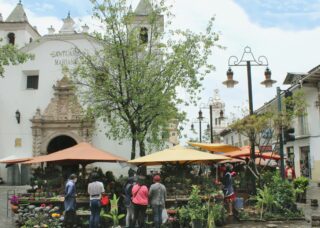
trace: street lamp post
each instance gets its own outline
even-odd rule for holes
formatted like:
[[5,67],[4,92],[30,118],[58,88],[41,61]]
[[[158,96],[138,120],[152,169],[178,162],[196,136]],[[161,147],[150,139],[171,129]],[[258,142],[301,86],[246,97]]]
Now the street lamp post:
[[[204,120],[203,114],[201,108],[198,113],[198,117],[197,118],[199,125],[199,141],[202,142],[202,124]],[[194,123],[192,123],[191,126],[191,130],[194,131]],[[209,127],[210,126],[207,126],[207,130]]]
[[[253,107],[252,90],[251,67],[254,66],[263,66],[267,67],[265,71],[265,80],[260,83],[267,88],[271,87],[277,81],[271,80],[271,72],[268,67],[268,59],[264,56],[260,56],[256,59],[253,54],[250,47],[245,47],[241,58],[234,56],[229,56],[228,64],[229,68],[227,72],[227,80],[223,82],[228,88],[233,88],[239,82],[234,80],[233,79],[233,72],[231,68],[233,66],[246,66],[247,70],[248,93],[249,105],[249,114],[253,116]],[[254,165],[255,157],[255,151],[254,132],[251,132],[249,138],[251,146],[250,151],[250,157]]]

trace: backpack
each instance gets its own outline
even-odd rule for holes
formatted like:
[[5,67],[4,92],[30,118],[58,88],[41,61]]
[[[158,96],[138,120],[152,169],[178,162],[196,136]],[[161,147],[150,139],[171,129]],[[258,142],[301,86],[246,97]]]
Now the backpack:
[[125,197],[125,205],[129,206],[131,204],[132,192],[133,184],[127,184],[124,189]]

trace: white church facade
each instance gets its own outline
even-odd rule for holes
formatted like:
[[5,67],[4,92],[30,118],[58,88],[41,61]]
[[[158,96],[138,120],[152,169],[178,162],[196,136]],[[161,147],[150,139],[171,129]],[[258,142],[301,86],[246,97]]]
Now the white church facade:
[[[42,36],[29,23],[22,4],[18,3],[16,7],[5,21],[0,17],[0,37],[4,43],[11,43],[18,46],[23,51],[34,55],[34,59],[19,65],[6,67],[4,77],[0,79],[0,159],[14,155],[19,158],[47,154],[76,144],[80,142],[90,142],[96,147],[129,159],[131,150],[131,140],[114,141],[107,139],[104,132],[106,128],[99,127],[96,122],[83,119],[85,113],[74,91],[67,72],[63,70],[65,66],[72,67],[76,62],[79,55],[78,48],[83,51],[91,51],[98,48],[97,43],[88,33],[88,27],[84,25],[81,32],[75,32],[73,19],[68,15],[63,21],[63,25],[57,33],[52,27],[48,28],[48,34]],[[21,179],[23,184],[27,183],[29,168],[22,165],[20,178],[16,170],[5,169],[4,165],[0,165],[0,176],[9,183],[18,183],[17,179]],[[116,164],[105,164],[106,168],[118,174],[126,174],[127,170]],[[170,144],[177,144],[177,136],[176,127],[172,126]],[[142,13],[146,10],[145,1],[141,0],[135,12]]]

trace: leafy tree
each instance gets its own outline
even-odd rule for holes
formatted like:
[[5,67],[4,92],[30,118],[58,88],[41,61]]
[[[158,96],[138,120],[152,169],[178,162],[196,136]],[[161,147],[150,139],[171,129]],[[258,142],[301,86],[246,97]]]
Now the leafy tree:
[[[127,0],[105,0],[101,3],[91,0],[94,7],[94,17],[102,23],[104,31],[93,35],[99,40],[100,49],[96,50],[94,54],[83,54],[74,73],[76,81],[81,87],[81,96],[88,105],[90,113],[107,123],[108,128],[106,134],[109,138],[116,139],[130,138],[132,143],[131,160],[136,157],[136,145],[139,144],[140,156],[144,156],[147,150],[156,147],[160,148],[168,137],[169,124],[171,120],[182,121],[185,117],[185,113],[177,107],[182,104],[196,104],[198,97],[198,93],[202,87],[201,80],[215,68],[207,63],[208,57],[212,52],[211,48],[216,45],[219,35],[213,31],[213,17],[209,22],[205,33],[197,34],[189,30],[175,30],[163,31],[164,21],[162,15],[166,15],[169,20],[172,16],[169,8],[164,4],[164,0],[153,2],[149,15],[136,15],[129,6]],[[182,89],[189,97],[183,99],[179,96]]]
[[[251,115],[246,116],[240,119],[235,120],[230,126],[231,129],[236,132],[249,138],[252,137],[254,141],[255,146],[259,148],[260,153],[263,153],[265,146],[273,144],[278,145],[279,141],[279,132],[281,128],[290,127],[293,119],[297,117],[302,115],[306,115],[306,111],[307,105],[303,92],[300,90],[294,92],[292,97],[283,98],[281,102],[283,107],[281,112],[278,112],[277,107],[277,103],[275,102],[263,110],[258,113]],[[253,161],[250,161],[252,166],[248,166],[253,175],[260,180],[260,173]],[[285,107],[293,107],[287,110]],[[260,171],[264,170],[265,168],[264,166]],[[277,146],[273,147],[277,149]]]
[[[29,59],[32,59],[33,57],[32,55],[22,52],[19,50],[18,50],[16,46],[9,44],[5,44],[7,45],[0,45],[0,77],[1,77],[5,76],[3,75],[5,70],[4,67],[10,65],[10,64],[15,65],[20,64],[25,62]],[[0,41],[1,43],[1,38]]]

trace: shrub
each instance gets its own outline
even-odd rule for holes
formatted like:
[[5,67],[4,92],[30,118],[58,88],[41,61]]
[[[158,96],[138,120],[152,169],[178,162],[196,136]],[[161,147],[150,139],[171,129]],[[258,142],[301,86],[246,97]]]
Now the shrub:
[[309,179],[305,177],[301,176],[299,177],[295,179],[294,178],[293,184],[295,191],[295,192],[299,194],[299,193],[303,193],[307,190],[309,183]]

